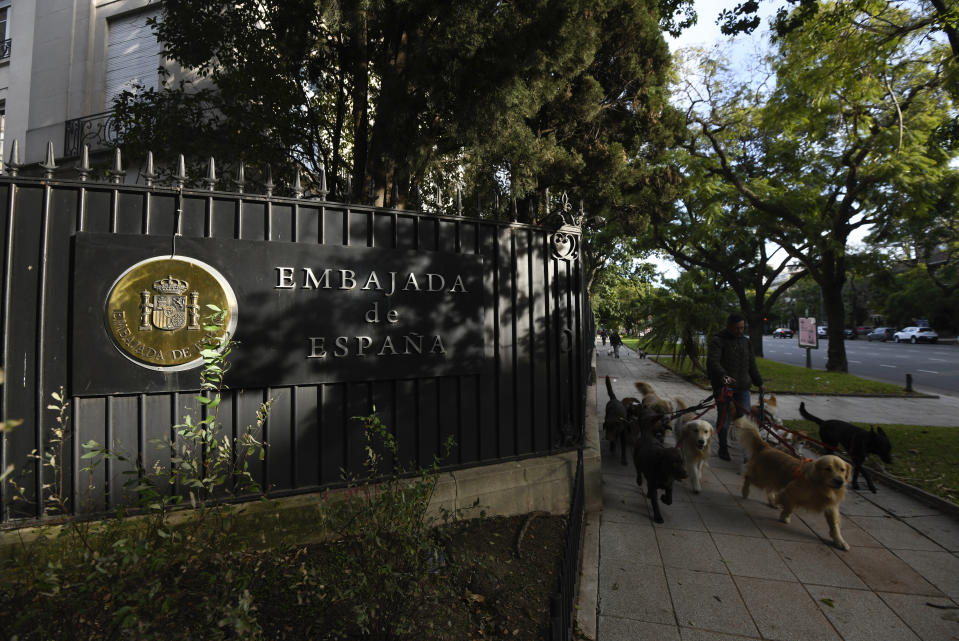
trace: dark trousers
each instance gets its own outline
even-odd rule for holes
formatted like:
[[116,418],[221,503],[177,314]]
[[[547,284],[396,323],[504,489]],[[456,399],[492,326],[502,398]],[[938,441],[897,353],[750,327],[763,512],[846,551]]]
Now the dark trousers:
[[751,403],[749,390],[734,390],[732,398],[724,398],[720,395],[717,404],[718,419],[717,420],[717,431],[719,438],[719,444],[721,449],[726,449],[728,446],[728,440],[729,432],[733,420],[745,414],[748,414]]

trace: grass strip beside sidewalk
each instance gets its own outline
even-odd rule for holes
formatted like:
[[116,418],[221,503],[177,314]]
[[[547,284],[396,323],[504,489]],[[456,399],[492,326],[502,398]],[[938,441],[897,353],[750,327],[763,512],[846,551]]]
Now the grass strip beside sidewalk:
[[[805,394],[870,395],[899,396],[922,396],[921,394],[906,392],[904,387],[889,383],[865,379],[851,374],[799,367],[757,357],[757,365],[762,375],[767,392],[776,393]],[[668,356],[656,356],[653,360],[689,381],[705,389],[709,389],[708,379],[700,372],[693,369],[689,359],[684,360],[681,367],[677,367],[674,359]]]
[[[959,503],[959,432],[958,427],[927,426],[895,424],[874,424],[858,423],[865,429],[880,426],[891,440],[894,464],[884,464],[872,455],[867,460],[867,465],[879,469],[903,482],[950,501]],[[814,422],[803,420],[785,420],[785,426],[818,439],[818,428]]]

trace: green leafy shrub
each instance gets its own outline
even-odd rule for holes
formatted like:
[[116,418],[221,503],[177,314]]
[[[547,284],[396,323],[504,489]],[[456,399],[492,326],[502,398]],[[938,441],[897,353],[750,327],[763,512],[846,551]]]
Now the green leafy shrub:
[[[255,563],[240,562],[245,553],[227,516],[231,508],[214,497],[260,491],[249,471],[249,458],[263,458],[265,444],[255,438],[270,411],[269,401],[258,408],[256,421],[237,438],[224,434],[218,416],[232,342],[222,331],[225,312],[210,305],[212,312],[206,319],[199,403],[204,409],[202,418],[187,417],[176,428],[176,442],[156,441],[155,446],[174,452],[169,467],[145,470],[137,460],[92,441],[84,444],[88,472],[107,459],[134,464],[126,488],[137,493],[139,510],[133,518],[123,508],[112,518],[95,523],[71,517],[36,540],[19,546],[3,563],[4,582],[0,590],[0,637],[32,639],[208,639],[257,638],[259,631],[249,587],[255,576]],[[69,404],[60,391],[49,408],[57,412],[57,423],[48,450],[36,456],[55,481],[44,486],[44,514],[71,512],[64,489],[63,447],[68,435]],[[171,510],[188,501],[195,508],[176,520]]]

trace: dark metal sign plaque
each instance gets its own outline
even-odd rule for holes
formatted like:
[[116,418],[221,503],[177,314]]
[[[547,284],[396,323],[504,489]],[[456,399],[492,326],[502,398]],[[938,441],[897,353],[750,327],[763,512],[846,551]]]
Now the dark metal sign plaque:
[[[143,336],[174,335],[196,325],[196,314],[206,315],[205,298],[222,307],[222,290],[234,293],[235,346],[227,379],[231,387],[259,387],[316,383],[414,378],[479,372],[484,356],[484,274],[482,257],[475,255],[279,242],[177,238],[174,257],[170,238],[78,232],[75,237],[71,379],[73,395],[167,391],[197,388],[199,362],[180,351],[182,361],[171,367],[137,354],[138,345],[126,334],[143,325]],[[112,298],[120,284],[128,306],[123,327],[111,328]],[[158,276],[148,269],[135,283],[122,284],[141,262],[171,273]],[[176,264],[201,264],[206,270],[173,273]],[[196,289],[182,284],[200,275]]]

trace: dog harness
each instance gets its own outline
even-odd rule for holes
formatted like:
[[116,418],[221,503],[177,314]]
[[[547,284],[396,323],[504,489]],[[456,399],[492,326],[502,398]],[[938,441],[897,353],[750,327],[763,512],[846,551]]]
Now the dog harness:
[[793,475],[795,478],[799,478],[803,477],[802,469],[804,464],[808,462],[812,462],[814,460],[811,458],[802,458],[799,464],[795,470],[794,469]]

